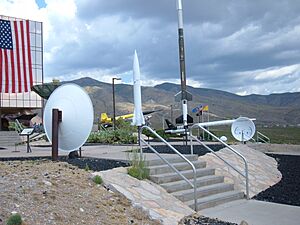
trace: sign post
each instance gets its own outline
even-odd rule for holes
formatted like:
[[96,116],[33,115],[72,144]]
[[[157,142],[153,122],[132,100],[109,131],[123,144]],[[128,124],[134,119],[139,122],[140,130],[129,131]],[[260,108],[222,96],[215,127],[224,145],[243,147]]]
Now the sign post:
[[61,111],[57,109],[52,109],[52,161],[57,161],[58,159],[58,133],[59,123],[62,122],[62,111]]

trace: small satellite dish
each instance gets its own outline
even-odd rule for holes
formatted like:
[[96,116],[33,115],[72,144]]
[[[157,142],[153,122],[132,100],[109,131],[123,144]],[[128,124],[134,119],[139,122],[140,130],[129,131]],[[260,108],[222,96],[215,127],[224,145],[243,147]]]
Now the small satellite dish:
[[224,142],[228,142],[226,141],[228,140],[226,136],[221,136],[220,139],[221,140]]
[[55,89],[49,98],[46,104],[44,111],[44,122],[45,132],[48,139],[52,142],[52,109],[57,109],[62,111],[62,121],[59,125],[58,132],[58,149],[62,151],[71,152],[79,149],[86,141],[91,131],[93,124],[94,116],[92,103],[90,98],[86,92],[79,86],[75,84],[64,84]]
[[238,140],[239,141],[247,141],[251,139],[254,136],[255,132],[255,125],[251,119],[244,117],[240,117],[234,121],[231,127],[231,132],[234,138]]

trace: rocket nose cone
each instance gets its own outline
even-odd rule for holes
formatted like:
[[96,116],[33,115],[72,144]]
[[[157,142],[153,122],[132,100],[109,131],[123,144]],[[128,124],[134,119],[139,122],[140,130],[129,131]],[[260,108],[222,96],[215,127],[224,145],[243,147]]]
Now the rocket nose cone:
[[134,54],[133,67],[133,75],[134,79],[140,78],[139,77],[140,75],[139,62],[136,50]]
[[138,64],[138,56],[136,51],[135,49],[134,56],[134,64]]

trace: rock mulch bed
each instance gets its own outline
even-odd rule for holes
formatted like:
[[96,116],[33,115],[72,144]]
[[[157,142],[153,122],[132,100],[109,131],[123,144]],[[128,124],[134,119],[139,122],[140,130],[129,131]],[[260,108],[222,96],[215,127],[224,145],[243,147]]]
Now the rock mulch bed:
[[[59,156],[59,161],[68,163],[83,169],[89,168],[91,170],[96,171],[100,171],[112,169],[118,167],[125,167],[129,166],[129,164],[124,162],[122,162],[115,160],[104,159],[92,158],[83,157],[81,158],[70,158],[66,156],[61,156],[60,158]],[[12,157],[10,158],[0,158],[0,161],[25,161],[30,160],[28,161],[37,160],[51,160],[51,157],[24,157],[22,158]]]
[[228,222],[223,221],[216,219],[210,218],[202,216],[197,215],[199,214],[196,214],[189,216],[182,219],[179,223],[179,225],[237,225],[239,224]]
[[24,221],[23,225],[35,224],[52,225],[57,224],[61,225],[68,224],[155,224],[161,224],[158,221],[152,220],[143,212],[131,206],[130,201],[121,195],[108,190],[101,185],[97,185],[92,181],[90,171],[86,171],[65,162],[54,162],[47,160],[27,160],[23,161],[0,161],[0,224],[6,224],[7,219],[14,211],[20,214]]
[[115,160],[102,159],[92,158],[74,158],[72,159],[64,157],[61,160],[69,163],[82,169],[88,168],[91,170],[96,171],[100,171],[112,169],[118,167],[128,167],[129,165],[128,163],[122,162]]
[[[210,151],[205,148],[204,146],[200,145],[194,145],[193,148],[193,153],[198,155],[199,156],[205,155],[206,154],[210,152]],[[174,154],[174,151],[167,146],[163,145],[159,145],[157,146],[153,146],[157,152],[164,154]],[[173,145],[180,153],[185,154],[190,154],[191,152],[191,150],[190,145],[186,146],[187,145]],[[225,147],[221,144],[208,144],[209,147],[216,152]],[[144,148],[143,151],[145,153],[154,153],[148,148]]]
[[278,203],[292,205],[296,206],[300,206],[300,188],[299,190],[300,184],[300,156],[289,155],[267,154],[276,159],[279,165],[278,168],[282,174],[282,179],[278,183],[262,192],[255,196],[254,195],[254,199],[265,201]]

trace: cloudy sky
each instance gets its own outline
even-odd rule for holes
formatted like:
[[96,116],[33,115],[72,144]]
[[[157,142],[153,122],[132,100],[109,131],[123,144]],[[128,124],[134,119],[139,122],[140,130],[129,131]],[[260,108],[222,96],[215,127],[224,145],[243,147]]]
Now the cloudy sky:
[[[0,0],[0,15],[4,15],[42,21],[44,30],[44,71],[46,82],[56,78],[64,81],[87,76],[106,82],[111,82],[111,77],[118,76],[126,83],[132,83],[132,61],[134,50],[138,51],[144,85],[154,85],[164,82],[180,83],[179,76],[177,22],[176,0],[63,0]],[[186,60],[186,68],[188,84],[195,87],[211,88],[224,90],[243,95],[252,93],[263,94],[300,91],[300,0],[183,0],[184,14],[184,25]]]

